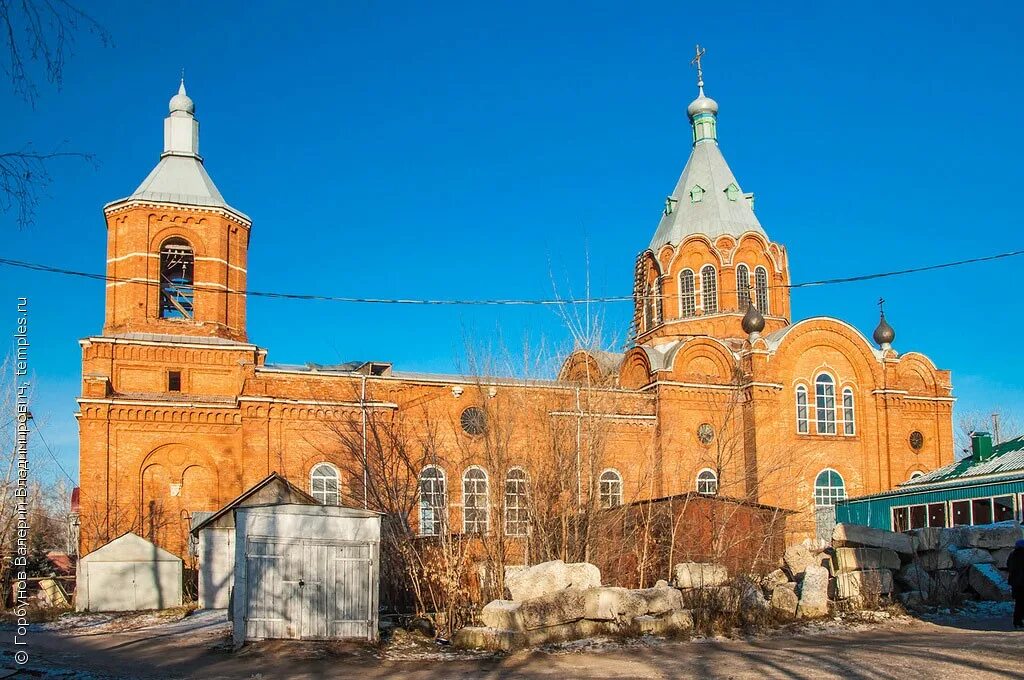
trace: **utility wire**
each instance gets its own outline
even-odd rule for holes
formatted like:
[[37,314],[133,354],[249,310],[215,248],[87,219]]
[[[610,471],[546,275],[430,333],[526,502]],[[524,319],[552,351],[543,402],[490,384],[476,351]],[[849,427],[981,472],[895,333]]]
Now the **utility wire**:
[[[615,296],[589,297],[582,299],[434,299],[357,297],[260,291],[246,291],[232,290],[210,285],[194,284],[192,290],[265,298],[367,304],[425,305],[446,306],[555,306],[600,303],[630,302],[638,298],[659,296]],[[891,271],[787,284],[773,284],[768,287],[795,289],[864,281],[936,270],[1002,259],[1024,255],[1024,249],[997,254]],[[131,283],[158,287],[161,282],[148,279],[109,276],[95,273],[72,270],[51,265],[4,258],[0,258],[0,266],[4,266],[64,275],[118,284]],[[736,292],[723,289],[723,293]]]
[[42,435],[41,429],[37,427],[34,432],[43,444],[50,457],[57,466],[73,485],[77,486],[78,482],[71,477],[71,476],[61,464]]

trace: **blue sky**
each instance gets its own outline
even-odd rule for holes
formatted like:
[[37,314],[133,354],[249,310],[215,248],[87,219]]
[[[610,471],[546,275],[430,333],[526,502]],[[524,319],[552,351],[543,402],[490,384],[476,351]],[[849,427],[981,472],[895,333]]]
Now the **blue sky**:
[[[688,155],[690,134],[684,108],[696,93],[690,59],[695,41],[706,46],[706,91],[720,103],[720,146],[745,191],[756,192],[758,217],[772,238],[788,246],[793,282],[904,268],[1024,248],[1017,190],[1024,184],[1021,71],[1024,52],[1018,33],[1024,13],[1019,4],[814,3],[783,9],[776,3],[305,3],[301,13],[282,3],[108,3],[90,9],[114,37],[112,48],[80,36],[61,91],[46,88],[34,111],[3,89],[4,147],[67,148],[95,153],[99,167],[70,161],[54,167],[54,182],[33,226],[19,232],[11,214],[2,215],[3,255],[99,273],[106,257],[102,204],[131,193],[159,159],[163,117],[183,66],[201,125],[201,154],[225,198],[254,219],[249,265],[250,289],[376,297],[549,298],[554,278],[562,291],[583,292],[587,259],[594,295],[629,294],[635,255],[646,246]],[[1024,367],[1016,344],[1021,258],[926,274],[793,291],[794,317],[837,315],[869,334],[877,319],[876,298],[885,296],[899,351],[921,350],[952,372],[959,409],[1024,413]],[[466,342],[566,346],[563,322],[548,309],[363,306],[254,299],[249,302],[249,338],[268,349],[271,362],[382,360],[408,370],[447,371],[465,367]],[[77,426],[73,417],[80,373],[79,339],[102,330],[103,284],[0,267],[0,297],[13,333],[15,297],[30,297],[37,414],[51,447],[72,475],[77,475]],[[606,338],[623,343],[628,322],[628,303],[606,308]]]

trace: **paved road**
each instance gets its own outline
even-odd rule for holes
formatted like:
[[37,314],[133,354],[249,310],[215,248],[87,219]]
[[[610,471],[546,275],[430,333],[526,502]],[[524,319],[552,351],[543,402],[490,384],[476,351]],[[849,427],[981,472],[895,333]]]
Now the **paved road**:
[[[948,620],[934,623],[902,619],[855,630],[846,629],[749,640],[716,640],[674,642],[573,651],[521,653],[499,658],[382,660],[363,647],[282,642],[264,643],[232,653],[225,643],[226,624],[197,617],[196,621],[139,631],[92,633],[86,630],[32,633],[32,658],[54,669],[84,670],[82,678],[201,678],[205,680],[293,678],[483,678],[494,679],[543,678],[757,678],[911,678],[915,680],[930,678],[1024,678],[1024,632],[1010,632],[1007,619]],[[11,666],[10,634],[0,632],[0,665]]]

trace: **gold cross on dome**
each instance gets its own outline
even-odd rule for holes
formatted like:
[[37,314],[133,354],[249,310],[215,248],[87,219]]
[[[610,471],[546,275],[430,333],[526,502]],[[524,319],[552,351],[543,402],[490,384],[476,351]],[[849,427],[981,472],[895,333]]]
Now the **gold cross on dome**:
[[703,81],[701,61],[707,50],[701,48],[698,43],[695,48],[695,57],[691,60],[690,64],[696,66],[697,72],[698,87],[702,89],[703,87]]

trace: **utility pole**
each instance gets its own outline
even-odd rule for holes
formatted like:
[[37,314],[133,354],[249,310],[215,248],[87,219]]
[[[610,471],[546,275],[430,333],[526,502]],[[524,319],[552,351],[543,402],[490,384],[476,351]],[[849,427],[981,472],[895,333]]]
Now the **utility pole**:
[[999,421],[1000,419],[1000,415],[997,411],[991,414],[992,424],[992,430],[993,440],[994,444],[1000,444],[1000,425]]

